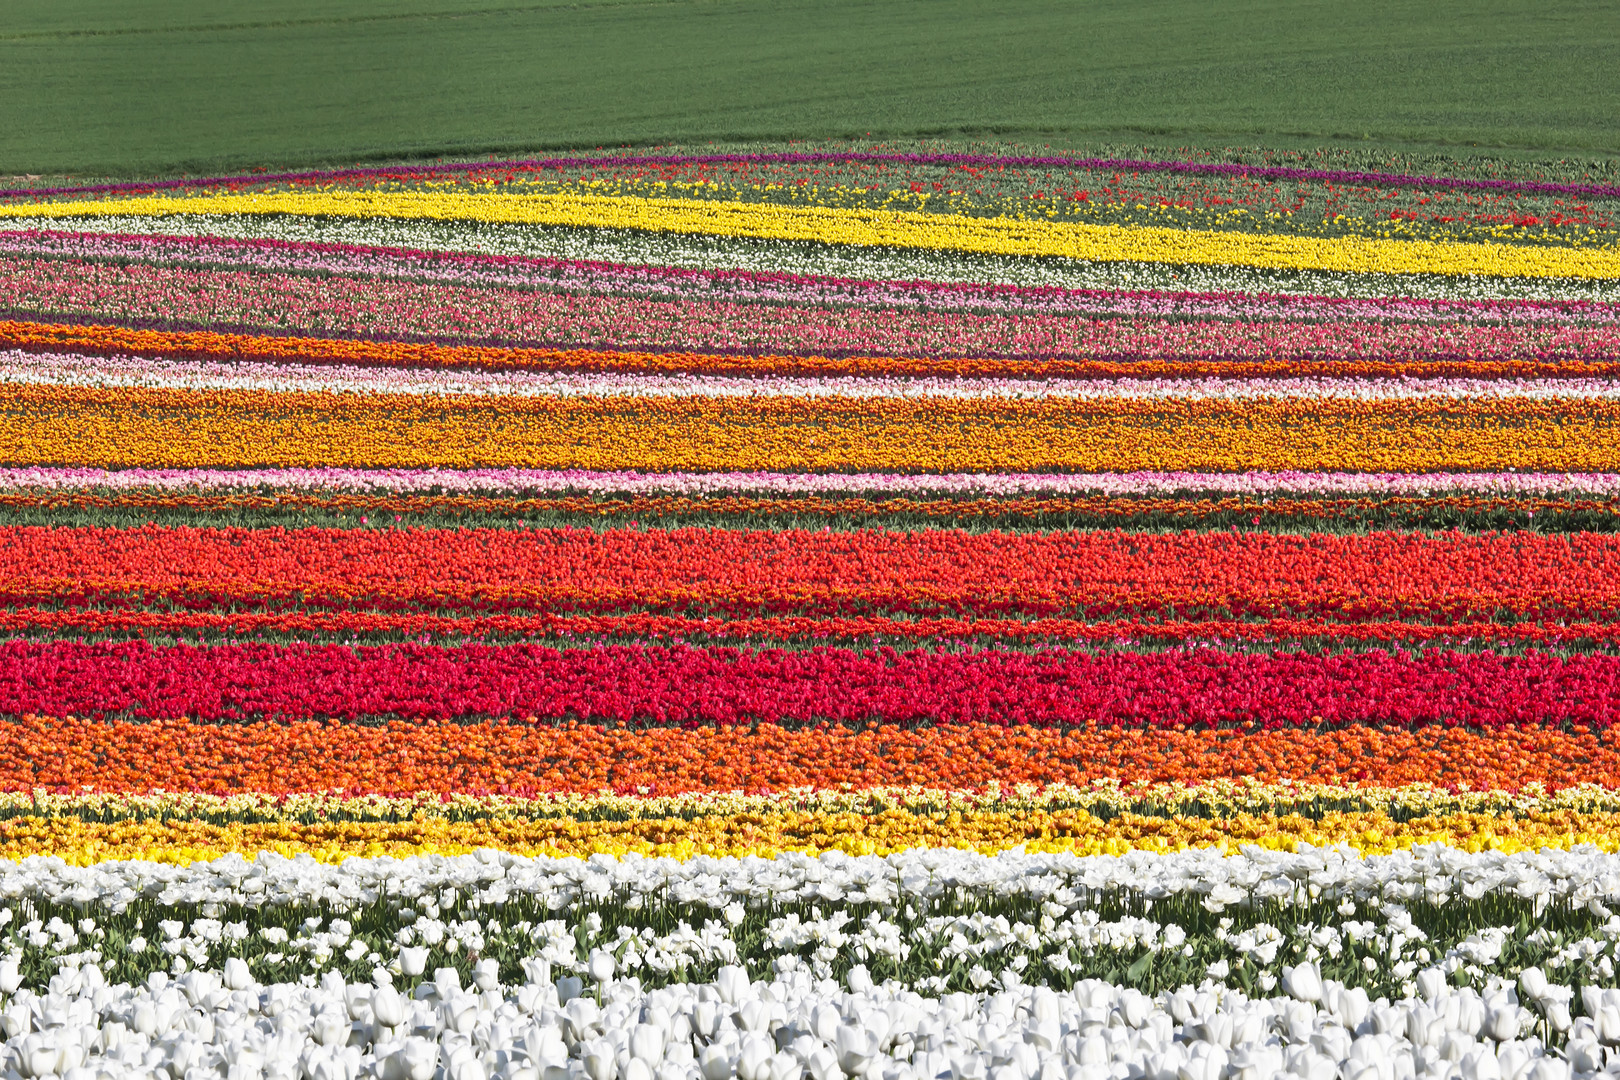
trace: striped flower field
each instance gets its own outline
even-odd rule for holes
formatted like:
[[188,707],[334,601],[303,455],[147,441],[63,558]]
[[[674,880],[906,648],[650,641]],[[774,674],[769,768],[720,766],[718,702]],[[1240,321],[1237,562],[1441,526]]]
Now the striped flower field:
[[4,1076],[600,1080],[1552,1079],[1620,1068],[1620,192],[1576,174],[1412,176],[1219,163],[807,151],[613,155],[0,191],[0,1019]]

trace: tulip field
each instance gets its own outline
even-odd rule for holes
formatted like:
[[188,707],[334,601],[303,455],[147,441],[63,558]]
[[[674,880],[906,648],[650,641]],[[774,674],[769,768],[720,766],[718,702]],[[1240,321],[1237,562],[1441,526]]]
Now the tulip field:
[[0,190],[0,1073],[6,1078],[513,1080],[1548,1080],[1620,1071],[1620,188],[1578,163],[1457,162],[1433,173],[1326,169],[1309,153],[1143,160],[809,144],[754,152],[639,151]]

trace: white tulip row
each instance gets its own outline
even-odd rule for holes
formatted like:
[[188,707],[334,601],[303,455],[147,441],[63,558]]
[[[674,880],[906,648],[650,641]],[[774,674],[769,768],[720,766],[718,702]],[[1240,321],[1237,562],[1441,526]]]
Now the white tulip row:
[[584,976],[598,954],[649,985],[685,982],[731,964],[830,978],[860,963],[929,994],[1030,982],[1061,986],[1096,975],[1147,989],[1208,981],[1269,993],[1287,968],[1309,962],[1348,984],[1399,996],[1416,992],[1418,972],[1431,967],[1477,991],[1532,964],[1566,983],[1611,982],[1620,966],[1620,917],[1607,908],[1620,884],[1620,858],[1588,852],[1474,856],[1439,846],[1367,860],[1333,849],[1284,855],[1253,849],[1231,858],[1208,852],[1087,858],[917,850],[885,858],[787,855],[774,859],[532,859],[491,852],[459,858],[351,859],[336,867],[268,854],[179,867],[133,862],[71,867],[51,858],[0,864],[0,949],[19,981],[35,989],[88,963],[114,978],[134,980],[244,963],[265,982],[384,970],[411,982],[440,966],[493,962],[509,976],[528,958],[560,974]]
[[474,855],[352,858],[336,865],[264,852],[249,860],[237,854],[184,866],[138,861],[111,861],[75,867],[54,856],[0,861],[0,898],[34,897],[58,903],[102,905],[117,912],[140,897],[164,904],[324,904],[345,906],[388,898],[407,900],[446,889],[467,891],[483,904],[498,905],[515,896],[527,896],[555,910],[593,898],[702,904],[720,910],[729,905],[826,901],[887,904],[946,895],[1032,898],[1073,909],[1103,895],[1196,899],[1211,911],[1259,902],[1305,903],[1326,899],[1374,902],[1473,900],[1490,895],[1601,908],[1620,901],[1620,857],[1587,846],[1531,853],[1466,852],[1436,844],[1365,858],[1346,847],[1272,851],[1249,845],[1229,856],[1212,849],[1090,856],[1009,852],[991,856],[953,849],[912,849],[891,855],[852,857],[839,852],[737,858],[527,857],[487,849]]
[[793,967],[757,983],[740,967],[724,967],[713,982],[644,990],[636,979],[614,979],[613,963],[597,955],[590,980],[552,977],[544,960],[526,961],[524,982],[502,986],[491,963],[475,968],[468,987],[451,968],[403,993],[382,970],[368,983],[352,984],[335,974],[301,983],[258,985],[240,960],[173,980],[156,973],[143,984],[109,985],[93,965],[59,976],[45,995],[18,989],[2,968],[0,1071],[8,1078],[59,1076],[72,1080],[108,1077],[351,1080],[492,1080],[1055,1080],[1245,1080],[1289,1076],[1310,1080],[1450,1080],[1544,1080],[1597,1074],[1613,1061],[1620,1034],[1620,991],[1587,991],[1582,1004],[1592,1016],[1570,1021],[1563,995],[1530,970],[1516,983],[1495,979],[1483,994],[1449,987],[1436,969],[1421,973],[1419,995],[1392,1001],[1341,986],[1303,964],[1285,971],[1279,995],[1258,1000],[1210,982],[1152,996],[1090,979],[1063,991],[1013,982],[991,993],[925,997],[852,970],[843,986]]
[[1379,378],[1099,379],[904,378],[606,374],[563,372],[500,371],[216,361],[0,350],[0,384],[165,389],[531,398],[630,397],[638,399],[730,398],[1129,401],[1377,401],[1458,400],[1610,401],[1620,398],[1620,383],[1605,379],[1383,379]]
[[[614,230],[368,219],[352,221],[298,217],[177,215],[160,218],[114,217],[73,221],[74,231],[161,235],[194,235],[359,245],[705,269],[724,269],[893,281],[917,280],[1074,289],[1141,289],[1211,293],[1234,292],[1356,297],[1412,297],[1465,300],[1507,299],[1620,301],[1620,280],[1497,279],[1474,276],[1353,274],[1312,271],[1270,271],[1245,268],[1002,257]],[[0,219],[0,229],[62,229],[62,221],[33,218]]]

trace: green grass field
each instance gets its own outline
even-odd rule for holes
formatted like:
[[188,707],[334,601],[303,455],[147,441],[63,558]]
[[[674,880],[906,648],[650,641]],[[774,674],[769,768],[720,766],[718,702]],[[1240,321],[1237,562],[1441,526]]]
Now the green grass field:
[[138,174],[680,140],[980,134],[1071,144],[1105,138],[1292,146],[1329,142],[1501,154],[1620,155],[1620,22],[1607,2],[1332,0],[920,0],[636,0],[571,4],[545,0],[222,0],[7,0],[0,13],[0,173]]

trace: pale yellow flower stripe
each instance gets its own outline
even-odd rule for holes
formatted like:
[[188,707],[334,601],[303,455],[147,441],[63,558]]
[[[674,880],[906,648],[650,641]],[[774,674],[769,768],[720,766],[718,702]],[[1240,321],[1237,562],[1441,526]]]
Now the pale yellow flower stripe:
[[430,219],[622,229],[907,248],[944,249],[985,254],[1064,257],[1084,260],[1226,265],[1324,271],[1581,278],[1620,278],[1620,251],[1352,237],[1321,238],[948,215],[904,211],[771,205],[728,201],[595,196],[570,194],[490,195],[420,192],[330,192],[170,196],[0,206],[0,217],[54,218],[169,215],[283,214],[365,218]]

